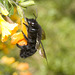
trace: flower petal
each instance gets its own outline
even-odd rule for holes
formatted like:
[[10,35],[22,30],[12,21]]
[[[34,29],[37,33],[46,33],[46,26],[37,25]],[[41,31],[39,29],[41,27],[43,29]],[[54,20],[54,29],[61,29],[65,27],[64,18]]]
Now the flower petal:
[[6,16],[10,13],[8,12],[7,9],[1,7],[1,13]]
[[23,35],[22,32],[18,32],[18,33],[13,34],[11,38],[12,39],[11,42],[12,44],[16,44],[17,43],[22,46],[22,45],[26,44],[24,45],[27,45],[27,41],[25,40]]
[[2,34],[2,42],[5,42],[7,40],[8,36],[13,34],[18,30],[18,26],[17,28],[18,24],[14,23],[12,24],[7,22],[3,19],[1,15],[0,16],[0,22]]
[[22,30],[27,37],[28,33],[27,35],[27,29],[25,25],[23,23],[27,24],[28,26],[28,24],[23,18],[22,21],[22,27],[23,25]]
[[18,70],[23,71],[29,69],[29,67],[28,63],[19,63],[17,67]]
[[1,12],[3,15],[7,16],[9,13],[3,4],[0,2],[0,6]]
[[18,75],[33,75],[29,72],[20,72],[20,74]]
[[[5,64],[11,64],[15,62],[15,58],[11,57],[10,58],[6,56],[4,56],[1,58],[1,62]],[[8,62],[8,60],[9,60],[9,61]]]
[[[23,32],[20,32],[13,34],[11,38],[12,39],[11,42],[12,44],[16,44],[16,43],[20,45],[20,46],[25,45],[27,45],[27,41],[24,37],[22,33]],[[22,30],[26,36],[28,35],[27,32],[27,30],[24,24],[23,23],[24,23],[28,24],[23,20],[25,19],[22,19]]]
[[27,45],[27,41],[24,39],[20,40],[18,43],[20,46]]
[[8,31],[5,27],[1,26],[2,34],[2,42],[6,41],[9,35],[11,35],[10,31]]

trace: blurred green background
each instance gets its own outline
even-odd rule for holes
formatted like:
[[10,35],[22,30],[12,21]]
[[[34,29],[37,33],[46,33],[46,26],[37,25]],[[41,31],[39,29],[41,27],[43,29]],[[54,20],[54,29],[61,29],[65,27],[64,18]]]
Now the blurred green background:
[[[38,22],[41,26],[44,31],[45,31],[46,39],[42,41],[43,43],[43,45],[45,49],[48,60],[48,66],[46,60],[40,56],[38,51],[31,57],[30,57],[26,59],[24,59],[20,58],[19,53],[19,48],[16,48],[10,52],[10,54],[6,56],[11,56],[16,57],[14,58],[18,61],[27,62],[29,65],[30,66],[29,69],[32,74],[33,75],[75,75],[75,59],[74,61],[75,55],[75,0],[34,0],[37,6],[35,6],[34,5],[35,11],[37,7],[37,10],[38,16],[37,20]],[[30,14],[26,13],[25,12],[26,16],[33,17],[31,16],[30,15],[31,12],[28,13]],[[1,52],[0,57],[4,55],[3,52]],[[17,55],[15,54],[18,53]]]
[[[33,65],[33,66],[36,65],[38,66],[38,70],[37,68],[33,75],[75,75],[75,59],[74,61],[75,55],[75,0],[35,0],[35,1],[37,5],[38,12],[38,16],[37,20],[44,30],[46,35],[46,38],[43,42],[42,40],[45,49],[48,60],[48,64],[50,65],[47,65],[46,61],[38,55],[35,54],[33,57],[36,59]],[[34,57],[35,56],[37,57]],[[32,67],[32,64],[31,65]]]

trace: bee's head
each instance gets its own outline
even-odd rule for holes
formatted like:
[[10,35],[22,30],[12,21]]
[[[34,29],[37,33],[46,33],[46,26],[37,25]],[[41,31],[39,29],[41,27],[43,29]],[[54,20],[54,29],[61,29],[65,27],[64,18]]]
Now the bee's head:
[[30,19],[26,18],[27,21],[30,26],[35,27],[37,25],[37,21],[34,19]]

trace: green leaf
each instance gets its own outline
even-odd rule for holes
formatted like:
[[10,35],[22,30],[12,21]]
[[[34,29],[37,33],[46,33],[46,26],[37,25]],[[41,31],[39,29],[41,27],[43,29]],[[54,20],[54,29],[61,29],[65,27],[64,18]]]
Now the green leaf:
[[17,5],[17,10],[20,17],[21,18],[23,18],[23,11],[21,7]]
[[25,7],[30,6],[35,4],[34,1],[27,1],[25,2],[19,3],[20,6]]
[[7,8],[5,9],[9,10],[8,0],[3,0],[3,5]]
[[0,3],[3,3],[3,0],[0,0]]
[[10,4],[9,15],[9,16],[13,15],[14,11],[14,8],[11,1],[9,0],[8,1]]
[[14,8],[12,4],[9,12],[9,16],[13,15],[14,11]]
[[16,0],[17,3],[20,3],[25,1],[27,0]]

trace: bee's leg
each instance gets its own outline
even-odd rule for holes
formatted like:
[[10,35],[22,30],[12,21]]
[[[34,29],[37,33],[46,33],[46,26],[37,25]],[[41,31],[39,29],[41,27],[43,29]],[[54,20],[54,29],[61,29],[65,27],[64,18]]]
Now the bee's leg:
[[24,23],[23,24],[28,28],[28,25]]
[[22,33],[25,39],[28,40],[28,39],[22,30]]
[[24,46],[20,46],[19,44],[16,44],[16,46],[22,49],[23,49]]

